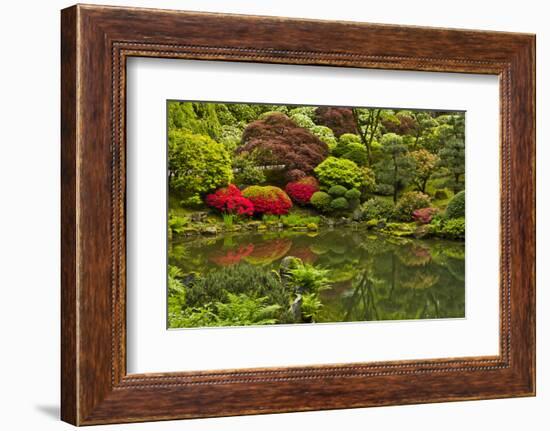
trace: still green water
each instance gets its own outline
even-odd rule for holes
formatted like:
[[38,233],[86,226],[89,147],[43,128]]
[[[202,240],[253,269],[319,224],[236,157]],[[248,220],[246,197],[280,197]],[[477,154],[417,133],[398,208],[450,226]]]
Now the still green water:
[[303,261],[328,270],[332,288],[320,293],[324,308],[323,322],[334,322],[448,318],[460,318],[465,316],[465,255],[464,242],[437,240],[417,240],[388,237],[365,231],[356,231],[349,228],[336,228],[315,233],[294,232],[238,233],[210,238],[188,239],[171,242],[169,253],[169,264],[181,267],[182,273],[215,271],[221,267],[245,263],[277,269],[281,259],[289,255],[301,258]]

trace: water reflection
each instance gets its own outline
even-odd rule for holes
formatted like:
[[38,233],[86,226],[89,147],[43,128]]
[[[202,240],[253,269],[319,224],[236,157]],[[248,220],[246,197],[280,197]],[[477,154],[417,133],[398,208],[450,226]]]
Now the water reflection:
[[211,238],[202,238],[173,242],[170,252],[170,264],[178,266],[185,273],[198,272],[205,273],[224,266],[246,263],[276,269],[281,258],[290,255],[329,270],[332,289],[320,293],[324,309],[320,322],[442,318],[464,317],[465,301],[464,270],[464,243],[438,240],[411,240],[380,236],[367,232],[342,228],[312,234],[300,232],[241,233]]

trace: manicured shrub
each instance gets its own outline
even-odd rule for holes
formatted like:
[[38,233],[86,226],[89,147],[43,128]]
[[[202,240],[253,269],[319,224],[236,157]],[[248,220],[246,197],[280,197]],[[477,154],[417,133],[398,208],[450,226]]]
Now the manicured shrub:
[[329,194],[334,197],[342,197],[346,194],[347,190],[346,188],[340,185],[335,185],[331,187],[330,188],[328,191]]
[[375,189],[375,193],[384,196],[389,196],[393,195],[394,191],[394,187],[392,185],[388,184],[376,184]]
[[319,189],[314,185],[305,183],[297,182],[292,182],[287,184],[285,188],[286,192],[294,202],[301,205],[305,205],[309,203],[312,195]]
[[412,219],[413,211],[422,208],[427,208],[430,204],[430,200],[429,196],[423,193],[419,192],[407,192],[402,195],[400,199],[399,199],[395,208],[394,216],[397,220],[406,221],[411,221]]
[[359,143],[352,143],[347,146],[346,151],[342,154],[342,158],[350,160],[354,162],[359,166],[365,166],[368,161],[368,155],[365,146]]
[[361,216],[363,220],[373,220],[388,219],[392,216],[394,211],[394,207],[393,203],[387,200],[379,198],[372,198],[365,202],[362,206],[362,214]]
[[358,135],[350,133],[346,133],[339,137],[338,142],[336,146],[332,151],[332,155],[336,157],[342,157],[345,153],[349,151],[349,145],[356,144],[361,145],[360,139]]
[[315,125],[309,129],[311,133],[318,137],[321,141],[325,142],[332,151],[337,145],[337,141],[332,130],[325,126],[319,125]]
[[170,188],[174,189],[186,196],[211,192],[217,188],[229,184],[232,179],[231,158],[224,145],[205,135],[192,134],[181,130],[174,130],[169,133],[168,142],[169,149],[168,154],[169,158],[168,162],[169,180]]
[[330,203],[330,205],[331,209],[336,211],[345,210],[349,208],[349,203],[347,199],[343,197],[339,197],[335,199]]
[[242,195],[253,203],[254,207],[254,212],[258,214],[267,214],[280,215],[287,214],[292,205],[292,201],[282,189],[274,186],[250,186],[242,191]]
[[418,209],[413,211],[412,215],[414,220],[419,223],[422,224],[426,224],[430,223],[434,215],[438,212],[437,208],[431,208],[427,207],[429,208],[424,208]]
[[332,199],[330,195],[328,193],[319,191],[313,194],[310,200],[310,202],[314,207],[323,212],[328,211],[330,208],[331,201]]
[[350,188],[360,188],[364,180],[363,177],[364,175],[360,168],[351,160],[337,158],[330,156],[315,168],[315,173],[322,186],[329,188],[335,185],[341,185]]
[[207,195],[205,200],[206,204],[226,214],[232,214],[250,216],[254,213],[254,207],[252,201],[243,196],[238,188],[235,185],[231,184],[226,187],[218,190],[215,193]]
[[345,196],[346,199],[351,200],[359,200],[361,196],[361,192],[357,189],[353,188],[351,189],[346,191],[344,196]]
[[445,217],[450,219],[455,218],[465,217],[465,191],[461,191],[454,196],[449,203],[446,209],[445,213]]

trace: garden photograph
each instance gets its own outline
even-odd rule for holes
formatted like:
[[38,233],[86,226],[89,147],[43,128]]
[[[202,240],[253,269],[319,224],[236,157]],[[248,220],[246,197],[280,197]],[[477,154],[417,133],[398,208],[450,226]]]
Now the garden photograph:
[[168,272],[167,277],[167,328],[190,328],[463,318],[465,313],[465,111],[441,111],[389,108],[251,104],[168,100],[167,105],[167,174],[168,196],[167,227]]

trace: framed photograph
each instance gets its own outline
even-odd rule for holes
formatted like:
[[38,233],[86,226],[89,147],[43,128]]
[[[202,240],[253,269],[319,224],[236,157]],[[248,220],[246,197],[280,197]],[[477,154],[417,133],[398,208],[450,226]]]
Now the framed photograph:
[[535,35],[81,5],[62,10],[62,338],[62,420],[82,425],[528,396],[535,393]]

